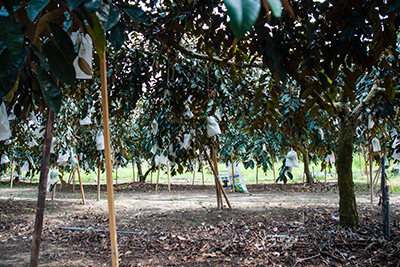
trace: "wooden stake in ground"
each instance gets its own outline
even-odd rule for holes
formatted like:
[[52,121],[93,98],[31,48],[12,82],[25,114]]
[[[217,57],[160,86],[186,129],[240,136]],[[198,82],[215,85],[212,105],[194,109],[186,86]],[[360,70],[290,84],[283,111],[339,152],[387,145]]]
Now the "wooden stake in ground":
[[106,176],[107,178],[107,190],[108,206],[110,229],[111,248],[112,262],[113,267],[119,266],[118,255],[116,225],[114,198],[113,186],[112,171],[111,153],[110,140],[109,117],[108,90],[107,89],[106,64],[105,60],[106,56],[106,52],[104,48],[103,56],[100,62],[101,78],[101,90],[102,100],[103,122],[104,139],[105,149]]
[[101,181],[100,182],[101,177],[101,173],[100,164],[98,166],[97,184],[97,201],[101,200],[100,199],[100,195]]
[[55,184],[52,191],[51,200],[52,202],[54,200],[56,188],[56,184]]
[[256,165],[256,184],[258,185],[259,184],[258,177],[258,165]]
[[80,172],[80,168],[78,158],[76,154],[75,156],[77,160],[77,169],[76,167],[78,174],[79,181],[80,185],[80,189],[82,198],[82,204],[85,205],[85,199],[83,185]]
[[116,169],[116,184],[118,184],[118,166]]
[[10,184],[10,188],[14,187],[13,186],[13,180],[15,165],[15,159],[13,159],[12,164],[11,171]]
[[54,118],[55,116],[52,110],[48,109],[49,111],[44,141],[42,154],[41,169],[39,184],[37,207],[33,236],[32,242],[31,253],[30,266],[34,267],[38,266],[38,262],[40,245],[43,222],[46,194],[47,178],[49,167],[50,150],[53,133]]
[[200,162],[202,177],[202,185],[205,185],[204,173],[203,164],[202,157],[200,154]]
[[135,160],[133,157],[132,163],[132,167],[133,173],[132,182],[135,182]]
[[372,179],[373,173],[373,159],[372,155],[371,142],[369,142],[369,155],[370,171],[370,180],[369,178],[370,184],[370,198],[371,206],[373,203],[373,177]]
[[168,184],[168,191],[171,191],[170,184],[171,184],[170,181],[170,173],[169,162],[167,162],[167,170]]
[[196,173],[196,163],[194,163],[193,174],[192,186],[193,185],[194,185]]
[[156,183],[155,192],[157,192],[159,182],[160,174],[161,165],[159,162],[158,168],[158,172],[157,179]]

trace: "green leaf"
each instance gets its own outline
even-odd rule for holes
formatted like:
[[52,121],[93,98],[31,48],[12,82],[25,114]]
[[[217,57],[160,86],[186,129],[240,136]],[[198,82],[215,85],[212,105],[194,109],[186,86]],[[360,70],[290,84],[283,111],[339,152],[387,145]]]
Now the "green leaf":
[[75,59],[77,55],[74,50],[74,46],[71,39],[67,33],[57,24],[53,22],[49,24],[49,25],[55,39],[56,43],[58,47],[61,51],[70,64],[72,64]]
[[227,9],[227,13],[230,18],[231,29],[235,36],[239,38],[243,37],[247,31],[251,30],[252,26],[257,19],[259,15],[261,7],[261,3],[260,0],[224,0],[225,5]]
[[61,91],[58,87],[55,82],[49,74],[41,68],[38,68],[37,71],[39,83],[41,87],[41,89],[44,99],[51,110],[53,110],[56,115],[60,110],[62,102],[62,95]]
[[93,28],[90,27],[90,25],[85,24],[85,28],[92,39],[95,47],[97,51],[100,58],[101,60],[103,57],[103,53],[105,48],[106,42],[106,41],[103,28],[98,17],[94,15],[92,18],[93,24]]
[[102,3],[102,0],[85,0],[85,6],[89,13],[92,14],[93,14],[98,10]]
[[126,7],[121,8],[133,19],[147,26],[150,26],[152,23],[151,19],[145,11],[144,11],[140,8],[136,6],[130,6]]
[[22,33],[18,23],[15,22],[10,19],[11,18],[0,16],[0,38],[4,45],[14,54],[19,54],[21,51],[23,47],[24,39],[24,33]]
[[0,78],[3,79],[16,71],[18,71],[24,64],[27,58],[28,50],[29,49],[25,48],[18,54],[16,55],[12,54],[7,48],[0,56]]
[[18,78],[19,72],[20,71],[16,71],[12,73],[11,73],[7,76],[1,78],[0,81],[0,99],[3,99],[12,89],[14,85]]
[[80,4],[84,2],[84,0],[67,0],[68,7],[71,11],[78,7]]
[[44,55],[48,58],[49,65],[50,67],[50,71],[62,82],[69,85],[73,85],[75,81],[76,74],[73,65],[69,63],[60,50],[49,42],[43,45],[43,51]]
[[280,17],[282,13],[282,4],[281,0],[267,0],[270,7],[273,15],[276,17]]
[[110,36],[110,40],[115,50],[118,51],[124,43],[125,41],[125,29],[122,23],[118,23],[111,29]]
[[117,24],[120,18],[120,14],[118,9],[114,7],[104,3],[96,13],[102,23],[103,29],[104,27],[104,31],[108,31],[109,30]]
[[42,10],[49,2],[51,0],[33,0],[29,2],[27,10],[28,16],[31,21],[34,21],[38,15]]
[[34,51],[35,52],[39,59],[46,71],[49,71],[50,66],[49,65],[48,60],[38,48],[34,45],[31,46]]

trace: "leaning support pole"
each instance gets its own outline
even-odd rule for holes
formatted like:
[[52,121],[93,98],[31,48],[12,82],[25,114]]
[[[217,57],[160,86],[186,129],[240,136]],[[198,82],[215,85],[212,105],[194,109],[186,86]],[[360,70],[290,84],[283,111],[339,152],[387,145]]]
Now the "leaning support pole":
[[110,233],[111,244],[112,266],[114,267],[119,266],[118,257],[117,241],[116,224],[115,212],[114,199],[112,169],[110,139],[109,118],[108,95],[107,87],[106,66],[106,61],[105,63],[106,54],[105,49],[100,63],[101,77],[101,90],[102,100],[103,122],[104,139],[105,149],[106,174],[107,188],[108,209],[109,213]]
[[[83,185],[81,176],[80,171],[79,161],[78,163],[77,161],[77,170],[80,186],[81,195],[82,199],[82,204],[85,205],[85,198]],[[77,160],[78,162],[78,158],[75,154]]]
[[[214,166],[209,156],[205,150],[203,145],[199,142],[200,145],[212,170],[214,175],[216,185],[216,189],[217,197],[218,208],[220,208],[220,204],[222,209],[222,196],[219,194],[222,192],[229,207],[229,209],[232,209],[231,205],[225,192],[223,189],[218,177],[218,170],[214,168]],[[214,146],[212,146],[212,150],[215,152]],[[216,155],[215,157],[215,162],[216,160]]]
[[10,188],[14,187],[13,186],[13,179],[15,167],[15,159],[13,159],[12,164],[11,174],[10,181]]
[[386,237],[390,237],[390,207],[389,202],[389,186],[386,185],[385,161],[385,156],[384,155],[381,159],[382,173],[381,178],[381,182],[382,202],[382,214],[383,228],[384,234]]
[[98,165],[97,183],[97,201],[101,200],[100,199],[100,195],[101,183],[101,175],[100,162]]
[[41,171],[39,183],[39,189],[35,222],[32,242],[31,253],[30,266],[34,267],[38,266],[38,262],[40,245],[43,223],[46,194],[47,178],[49,166],[50,150],[53,133],[54,117],[55,117],[54,113],[50,108],[49,111],[44,141],[42,155],[41,167]]

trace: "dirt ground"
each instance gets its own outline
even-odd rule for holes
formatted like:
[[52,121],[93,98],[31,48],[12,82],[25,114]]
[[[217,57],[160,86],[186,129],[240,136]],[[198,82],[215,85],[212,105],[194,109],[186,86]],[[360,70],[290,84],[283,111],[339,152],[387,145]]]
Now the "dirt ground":
[[[118,249],[120,266],[334,266],[400,266],[400,193],[390,195],[391,209],[391,238],[382,236],[381,211],[378,197],[374,197],[374,205],[371,206],[367,187],[357,186],[357,198],[360,226],[355,229],[344,229],[338,225],[338,196],[336,184],[289,184],[248,185],[249,194],[233,193],[226,189],[233,210],[217,210],[214,186],[172,185],[170,193],[165,185],[160,185],[158,193],[154,193],[154,185],[134,183],[115,186],[115,201],[118,236]],[[111,254],[108,227],[108,206],[106,198],[106,187],[102,187],[101,201],[96,201],[96,186],[85,186],[86,202],[83,206],[78,187],[73,192],[71,186],[57,191],[53,202],[48,194],[47,198],[39,264],[43,266],[111,266]],[[32,235],[36,209],[37,186],[19,182],[13,189],[5,188],[4,183],[0,189],[0,266],[29,266]]]

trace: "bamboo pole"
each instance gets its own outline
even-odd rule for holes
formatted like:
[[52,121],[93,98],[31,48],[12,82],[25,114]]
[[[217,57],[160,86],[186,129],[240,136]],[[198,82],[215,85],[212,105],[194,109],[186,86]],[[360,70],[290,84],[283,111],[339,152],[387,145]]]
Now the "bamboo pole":
[[135,181],[135,158],[133,158],[132,161],[132,172],[133,174],[132,179],[132,183],[136,182]]
[[234,164],[233,157],[230,159],[232,159],[231,162],[232,162],[231,167],[232,171],[231,169],[232,178],[232,182],[233,192],[234,192],[236,191],[235,186],[235,177],[234,168]]
[[116,169],[116,184],[118,184],[118,166]]
[[[83,186],[80,172],[79,161],[77,163],[77,171],[80,185],[80,189],[82,198],[82,204],[85,205],[85,198]],[[78,161],[78,158],[76,154],[75,156]]]
[[13,180],[15,165],[15,159],[13,159],[12,164],[11,171],[10,184],[10,188],[14,187],[13,186]]
[[217,206],[219,209],[223,207],[222,198],[222,192],[220,191],[220,187],[218,186],[219,182],[219,174],[217,164],[216,152],[214,146],[212,146],[212,153],[213,165],[210,165],[210,166],[214,171],[214,177],[216,189],[217,201]]
[[361,146],[362,148],[363,153],[364,161],[365,172],[367,177],[367,181],[369,181],[369,176],[370,176],[369,174],[367,162],[365,147],[363,146]]
[[112,171],[111,153],[110,140],[109,117],[108,90],[107,89],[106,64],[105,60],[106,56],[106,52],[104,48],[102,60],[100,61],[101,79],[102,108],[103,114],[103,129],[104,133],[105,153],[106,170],[107,184],[107,190],[108,208],[109,214],[110,232],[111,246],[112,266],[114,267],[119,266],[118,257],[117,237],[114,198]]
[[202,155],[200,155],[200,164],[202,176],[202,185],[205,185],[204,172],[202,159]]
[[153,182],[153,170],[150,171],[151,175],[151,185]]
[[256,165],[256,184],[258,185],[259,184],[258,177],[258,165]]
[[232,171],[231,169],[232,179],[232,191],[234,192],[236,191],[235,186],[235,182],[234,167],[233,151],[233,149],[231,149],[231,161],[232,165],[231,163],[232,167],[231,165]]
[[75,189],[75,173],[76,169],[74,169],[72,179],[72,184],[73,182],[72,187],[73,185],[72,191],[76,190]]
[[194,163],[193,174],[192,187],[194,185],[196,172],[196,163]]
[[372,155],[371,142],[369,142],[369,159],[370,167],[369,165],[370,169],[370,198],[371,206],[373,203],[373,177],[372,179],[373,173],[373,159]]
[[170,173],[169,162],[167,162],[167,170],[168,184],[168,191],[171,191],[170,184],[171,186],[170,177]]
[[53,187],[51,198],[51,201],[53,201],[55,196],[56,187],[56,183]]
[[46,193],[47,177],[49,168],[49,164],[51,141],[53,136],[54,116],[55,118],[54,112],[50,109],[48,109],[48,118],[47,122],[45,135],[43,143],[42,159],[41,164],[41,171],[39,183],[38,193],[37,208],[35,220],[31,251],[30,267],[38,267],[38,262],[40,246],[43,223],[44,212],[46,197]]
[[159,182],[160,174],[161,165],[159,162],[158,169],[158,173],[156,183],[155,192],[157,192]]
[[102,165],[98,164],[98,168],[97,183],[97,201],[101,200],[100,199],[100,195],[101,183],[101,168],[100,166]]

